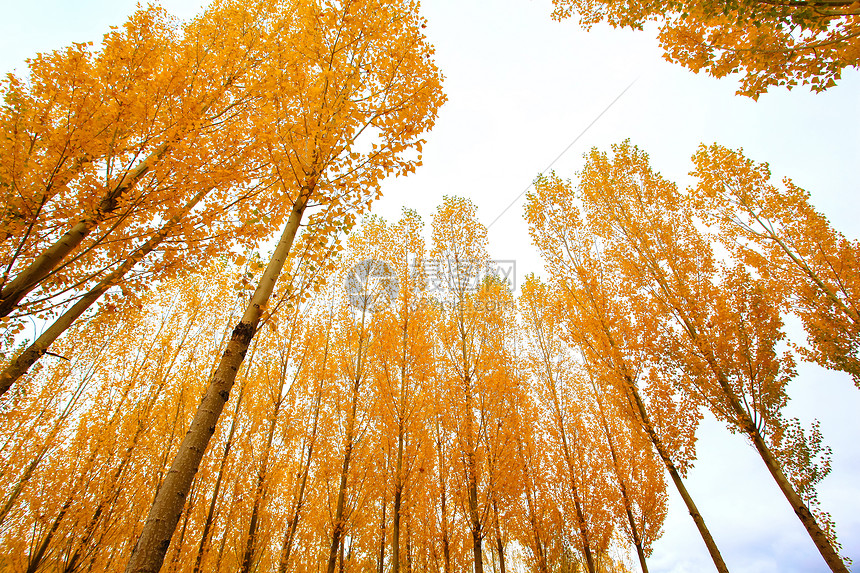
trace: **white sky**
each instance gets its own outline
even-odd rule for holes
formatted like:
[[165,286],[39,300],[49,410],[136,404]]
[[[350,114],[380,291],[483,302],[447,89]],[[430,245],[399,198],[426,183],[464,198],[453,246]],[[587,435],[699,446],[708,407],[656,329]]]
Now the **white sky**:
[[[734,95],[735,81],[696,75],[662,60],[653,29],[642,32],[618,31],[599,26],[586,34],[573,21],[551,22],[549,0],[424,0],[423,11],[428,21],[427,33],[437,49],[437,62],[446,76],[445,91],[449,99],[424,149],[424,166],[413,176],[386,184],[374,212],[395,220],[404,205],[418,210],[427,222],[444,194],[468,196],[478,205],[481,218],[488,225],[632,80],[637,82],[553,167],[561,177],[573,177],[582,164],[582,155],[592,146],[605,148],[628,137],[651,155],[652,166],[680,184],[689,182],[690,157],[701,142],[743,148],[750,158],[768,162],[777,177],[787,176],[812,193],[814,203],[850,238],[859,238],[860,198],[856,192],[860,150],[860,73],[850,70],[836,88],[817,95],[798,90],[766,94],[757,102]],[[824,563],[750,445],[708,417],[703,424],[697,449],[699,458],[688,485],[733,573],[826,571]],[[833,515],[846,553],[860,564],[860,392],[848,377],[804,364],[792,385],[789,412],[807,422],[819,417],[824,437],[833,450],[833,473],[819,486],[822,507]],[[25,57],[77,41],[98,41],[109,25],[119,25],[136,6],[132,0],[30,0],[26,2],[2,0],[0,27],[0,71],[22,70]],[[664,534],[648,563],[653,573],[714,570],[704,547],[678,496],[673,493]],[[518,278],[542,268],[529,239],[520,200],[488,230],[492,257],[516,260]],[[166,9],[183,18],[195,15],[202,0],[163,0]]]

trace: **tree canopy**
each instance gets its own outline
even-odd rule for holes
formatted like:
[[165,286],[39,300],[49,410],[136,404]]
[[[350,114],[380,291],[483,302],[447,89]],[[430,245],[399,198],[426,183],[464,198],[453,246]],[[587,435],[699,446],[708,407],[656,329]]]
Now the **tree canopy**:
[[[78,44],[30,59],[27,76],[3,79],[0,117],[0,568],[4,571],[251,572],[609,573],[648,572],[676,491],[716,570],[727,573],[734,559],[700,507],[688,484],[696,462],[714,454],[698,442],[700,423],[708,415],[751,448],[829,570],[846,573],[850,564],[819,486],[831,471],[832,456],[820,423],[792,416],[793,383],[803,360],[846,374],[860,387],[858,243],[837,230],[792,180],[773,181],[769,166],[719,144],[701,145],[692,155],[692,184],[684,188],[655,170],[647,153],[629,141],[590,151],[573,179],[541,173],[528,190],[522,214],[545,272],[521,277],[494,257],[477,202],[446,193],[428,220],[407,206],[394,221],[370,211],[389,179],[415,173],[446,96],[417,1],[216,0],[197,17],[182,23],[157,6],[140,7],[97,46]],[[844,68],[856,65],[856,1],[645,5],[555,0],[556,17],[639,28],[656,19],[668,58],[717,76],[743,71],[742,92],[755,98],[772,86],[804,81],[818,91],[831,87]],[[805,340],[785,326],[794,319]]]
[[652,22],[659,25],[659,38],[666,59],[696,72],[703,71],[717,78],[740,73],[742,81],[737,93],[756,99],[773,87],[806,85],[818,92],[834,87],[846,68],[857,67],[860,62],[860,5],[854,0],[737,0],[730,2],[698,1],[675,1],[649,3],[621,0],[552,0],[555,7],[553,17],[559,19],[577,17],[581,25],[587,28],[599,22],[606,22],[615,27],[627,27],[640,30]]

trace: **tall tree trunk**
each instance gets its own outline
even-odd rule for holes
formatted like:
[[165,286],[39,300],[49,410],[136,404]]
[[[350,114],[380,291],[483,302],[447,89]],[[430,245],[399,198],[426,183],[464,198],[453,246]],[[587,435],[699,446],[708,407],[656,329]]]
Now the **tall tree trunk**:
[[499,517],[497,505],[495,500],[493,500],[494,523],[496,538],[497,552],[499,563],[499,573],[506,573],[504,545],[501,533],[499,521]]
[[395,470],[394,507],[392,539],[392,573],[400,573],[400,530],[402,498],[404,485],[403,468],[403,460],[405,440],[405,404],[407,399],[408,347],[409,309],[409,285],[406,284],[403,309],[404,319],[402,327],[401,348],[401,368],[398,416],[397,454]]
[[[63,569],[63,573],[73,573],[95,532],[105,508],[115,503],[121,491],[116,486],[126,466],[131,460],[133,452],[140,437],[143,433],[143,424],[139,423],[131,443],[127,448],[117,468],[111,476],[109,488],[113,493],[102,498],[86,526],[80,542]],[[163,385],[153,392],[145,411],[147,414],[155,398]]]
[[820,526],[814,516],[783,472],[780,463],[773,455],[755,426],[749,421],[750,426],[753,430],[748,433],[767,468],[804,527],[827,564],[834,573],[848,573],[848,568],[833,546],[830,539]]
[[345,567],[344,553],[345,552],[343,540],[342,537],[339,543],[338,560],[338,573],[344,573]]
[[392,573],[399,573],[400,567],[400,533],[403,485],[402,479],[404,440],[402,422],[401,422],[398,434],[398,445],[395,472],[395,481],[393,507],[392,549]]
[[628,393],[634,404],[635,409],[638,413],[640,421],[655,449],[665,466],[672,480],[683,500],[705,544],[717,570],[721,573],[728,573],[728,569],[714,540],[707,527],[701,514],[685,486],[681,477],[668,452],[662,443],[654,428],[640,395],[636,383],[629,375],[625,374],[624,376]]
[[[221,569],[221,565],[228,536],[227,533],[230,526],[236,504],[231,502],[225,521],[225,528],[220,542],[215,564],[214,571],[218,573]],[[234,489],[234,495],[235,493],[235,487]]]
[[550,386],[552,395],[556,421],[562,442],[563,454],[567,465],[570,478],[570,488],[574,501],[578,529],[583,546],[583,552],[589,573],[596,573],[596,570],[587,532],[587,523],[583,511],[576,480],[576,471],[569,445],[560,403],[557,395],[555,380],[547,363]]
[[436,424],[438,462],[439,466],[438,473],[439,477],[440,495],[441,530],[442,536],[443,555],[444,573],[451,573],[450,552],[450,543],[448,533],[446,481],[446,473],[441,430],[437,417]]
[[[245,364],[245,375],[238,394],[230,427],[220,461],[215,483],[201,537],[192,572],[199,573],[205,553],[214,520],[214,515],[222,484],[228,456],[231,450],[238,420],[243,396],[247,384],[248,374],[252,365],[257,345],[255,341],[248,360]],[[219,348],[226,337],[226,331],[218,346]],[[232,312],[228,321],[232,323]]]
[[[623,358],[613,366],[622,377],[627,393],[627,397],[636,413],[657,453],[663,462],[675,486],[682,498],[704,542],[715,567],[719,573],[729,573],[727,567],[715,542],[701,514],[685,486],[681,477],[668,452],[656,432],[646,409],[635,380],[630,374],[631,370]],[[601,328],[611,348],[620,354],[614,335],[601,316],[600,321]]]
[[304,498],[318,432],[322,397],[324,389],[325,375],[329,355],[331,338],[331,320],[329,321],[326,334],[322,363],[318,372],[313,413],[313,420],[311,432],[307,445],[307,454],[304,467],[299,470],[298,489],[295,496],[294,510],[285,535],[279,566],[279,573],[286,572],[304,502]]
[[274,410],[269,423],[265,448],[258,473],[255,494],[242,562],[239,573],[249,573],[253,568],[257,543],[256,539],[260,509],[265,497],[265,482],[268,470],[268,462],[279,412],[283,401],[283,389],[274,405]]
[[306,486],[313,446],[309,447],[308,461],[304,468],[301,476],[299,489],[296,498],[295,509],[293,514],[289,523],[282,550],[282,557],[279,564],[279,573],[284,573],[286,572],[291,554],[303,503],[304,494]]
[[757,427],[741,403],[740,399],[732,388],[717,359],[708,341],[699,336],[699,331],[695,324],[681,309],[677,309],[681,324],[688,337],[705,359],[731,409],[735,419],[734,424],[750,439],[778,486],[805,528],[808,534],[831,570],[835,573],[849,573],[846,565],[833,546],[828,536],[821,528],[813,515],[785,475],[778,460],[774,457],[761,435]]
[[61,335],[91,306],[109,289],[120,282],[127,273],[141,260],[156,248],[211,189],[207,189],[200,192],[185,205],[182,210],[173,215],[152,237],[137,249],[117,268],[95,286],[59,317],[26,349],[7,365],[0,374],[0,396],[6,393],[13,383],[26,373],[32,365],[44,355],[50,346]]
[[173,555],[170,565],[169,570],[175,572],[177,564],[181,555],[191,511],[193,510],[195,498],[196,488],[199,481],[195,478],[192,482],[187,502],[183,511],[182,520],[182,527],[181,527]]
[[412,546],[411,523],[411,519],[407,518],[406,523],[406,573],[413,573],[413,557]]
[[542,364],[552,399],[553,415],[562,443],[563,455],[565,459],[570,479],[570,488],[574,501],[577,524],[583,546],[583,552],[589,573],[596,573],[594,562],[587,532],[587,526],[576,483],[575,469],[568,442],[563,413],[557,391],[557,382],[552,367],[552,359],[545,344],[543,332],[538,328],[538,336],[543,357]]
[[[622,498],[636,549],[642,571],[642,573],[649,573],[642,541],[636,525],[635,520],[625,485],[619,474],[619,482]],[[612,454],[617,476],[618,474],[617,462],[615,459],[615,454],[613,450]]]
[[356,362],[355,376],[352,387],[350,411],[348,415],[345,438],[345,447],[339,486],[337,503],[329,559],[327,567],[327,573],[334,573],[339,545],[342,552],[342,542],[346,529],[346,508],[347,482],[354,445],[354,435],[360,386],[362,381],[366,327],[366,319],[367,309],[363,307],[362,312]]
[[73,394],[69,399],[47,434],[44,444],[24,470],[22,474],[13,487],[0,509],[0,524],[2,524],[8,516],[24,487],[29,481],[38,466],[54,445],[53,441],[65,421],[71,413],[89,381],[89,377],[85,377],[79,383]]
[[[540,535],[540,530],[537,521],[535,506],[532,480],[527,477],[524,485],[530,522],[532,529],[535,545],[535,551],[538,562],[538,569],[539,573],[548,573],[548,569],[546,559],[545,552]],[[517,442],[519,453],[527,472],[529,472],[521,438],[517,435]]]
[[380,529],[380,537],[379,552],[377,562],[377,573],[383,573],[386,543],[386,522],[387,500],[387,496],[385,492],[383,494],[383,501],[381,510]]
[[345,450],[342,464],[332,539],[327,569],[327,573],[334,573],[339,547],[341,551],[341,567],[342,565],[342,541],[346,531],[346,500],[348,484],[348,477],[354,444],[354,428],[361,377],[356,376],[353,385],[351,401],[351,410],[347,424],[345,440]]
[[[131,460],[140,438],[144,433],[146,428],[143,422],[149,416],[157,398],[165,386],[167,374],[171,371],[179,355],[179,350],[190,332],[190,323],[188,329],[184,332],[177,349],[173,356],[161,381],[155,388],[150,391],[143,402],[143,406],[138,418],[138,422],[130,444],[126,447],[118,465],[109,479],[108,492],[102,497],[84,529],[81,539],[71,556],[67,559],[63,569],[63,573],[72,573],[78,568],[80,561],[84,556],[96,532],[105,509],[113,506],[121,493],[121,487],[117,487],[126,466]],[[133,386],[135,377],[132,372],[132,382],[126,386],[114,410],[111,418],[106,427],[113,427],[115,422],[123,411],[123,406]],[[95,449],[91,453],[86,467],[90,468],[99,450]]]
[[476,486],[470,483],[468,492],[470,512],[470,525],[473,547],[473,551],[474,569],[475,573],[483,573],[483,553],[482,546],[483,534],[479,514],[472,508],[477,506]]
[[618,482],[623,504],[624,505],[631,533],[643,573],[648,573],[647,565],[641,538],[633,515],[631,502],[630,502],[625,481],[620,470],[618,457],[611,434],[595,380],[589,372],[589,379],[597,402],[601,425],[609,447],[615,475]]
[[829,538],[784,473],[780,464],[767,445],[757,427],[741,403],[740,399],[735,393],[711,352],[699,344],[694,330],[688,330],[693,341],[704,350],[706,360],[715,376],[724,395],[729,403],[739,428],[752,442],[770,473],[830,569],[835,573],[849,573],[846,565],[833,546]]
[[[322,377],[320,377],[314,408],[314,418],[311,435],[309,441],[306,461],[300,473],[299,486],[295,501],[293,514],[286,533],[279,568],[279,573],[285,573],[288,565],[297,528],[304,502],[304,498],[310,467],[312,462],[315,443],[317,435],[322,393]],[[329,339],[327,335],[323,366],[327,361],[329,346]]]
[[60,523],[71,505],[73,497],[69,496],[55,519],[47,533],[39,544],[36,550],[30,557],[26,573],[34,573],[38,570],[53,537],[59,527]]
[[[668,311],[678,320],[678,324],[686,334],[689,340],[707,363],[731,410],[729,417],[734,417],[733,424],[749,437],[777,484],[801,522],[830,569],[836,573],[847,573],[847,568],[828,537],[784,474],[779,462],[770,451],[755,425],[732,388],[716,357],[711,340],[699,333],[704,332],[695,316],[690,315],[688,309],[697,306],[699,301],[690,292],[685,283],[676,276],[672,276],[662,267],[655,263],[654,255],[641,247],[637,247],[643,257],[648,272],[663,294],[662,302]],[[789,250],[782,244],[783,250],[791,257]],[[816,276],[809,276],[814,282]]]
[[[573,465],[573,461],[570,456],[570,452],[566,450],[565,455],[568,464],[568,468],[571,478],[571,482],[570,486],[573,497],[580,536],[583,543],[583,551],[589,573],[596,573],[596,569],[589,541],[589,537],[587,531],[587,523],[584,514],[578,488],[576,484],[575,469]],[[566,444],[564,449],[567,450]]]
[[[228,456],[231,450],[246,384],[244,382],[240,387],[235,406],[231,424],[220,461],[216,478],[201,536],[192,573],[199,573],[202,563],[214,519],[214,515],[223,479]],[[253,362],[253,356],[256,346],[252,350],[247,363],[245,381],[247,381],[247,374]]]
[[278,244],[240,322],[235,328],[219,365],[194,416],[190,427],[151,508],[143,529],[126,567],[126,573],[157,573],[162,564],[192,480],[198,469],[199,465],[233,385],[237,374],[288,255],[302,219],[303,214],[313,189],[312,185],[303,187],[296,201]]
[[[173,419],[171,426],[170,433],[167,438],[162,444],[163,453],[159,460],[158,466],[159,470],[154,476],[155,484],[151,491],[154,491],[153,500],[155,500],[165,478],[163,469],[166,465],[173,448],[172,444],[178,432],[181,413],[182,413],[185,400],[185,395],[186,387],[182,386],[179,391]],[[178,523],[179,514],[177,514],[177,521]]]
[[472,417],[472,409],[471,380],[467,374],[464,381],[466,392],[466,436],[467,448],[465,464],[466,469],[468,509],[469,513],[468,517],[470,524],[473,545],[474,573],[483,573],[483,553],[482,548],[483,534],[482,525],[478,502],[477,483],[477,474],[474,438],[474,423]]

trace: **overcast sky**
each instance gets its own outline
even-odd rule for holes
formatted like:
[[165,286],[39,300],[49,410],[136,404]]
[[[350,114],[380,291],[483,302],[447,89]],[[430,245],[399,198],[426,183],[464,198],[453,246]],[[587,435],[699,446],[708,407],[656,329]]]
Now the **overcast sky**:
[[[518,278],[542,269],[522,218],[523,190],[632,82],[636,82],[553,166],[560,176],[573,178],[583,164],[582,155],[594,145],[604,149],[627,138],[650,153],[653,168],[683,185],[689,181],[690,157],[700,142],[742,147],[749,158],[769,162],[776,177],[787,176],[812,193],[813,201],[849,238],[860,238],[857,174],[860,163],[860,73],[850,70],[836,87],[822,94],[781,90],[762,96],[758,102],[734,95],[736,81],[696,75],[662,60],[653,29],[642,32],[620,31],[598,26],[586,33],[573,22],[551,22],[549,0],[425,0],[422,7],[449,98],[424,149],[424,166],[412,177],[387,183],[373,212],[396,219],[404,205],[418,210],[428,221],[444,193],[471,197],[485,225],[496,219],[512,201],[514,205],[488,229],[492,257],[516,260]],[[700,432],[699,459],[689,478],[689,487],[733,573],[826,571],[824,563],[752,448],[711,418],[706,418]],[[826,372],[812,365],[802,365],[792,386],[788,413],[808,422],[818,417],[826,443],[833,448],[833,472],[819,487],[822,507],[834,516],[846,554],[860,564],[860,392],[847,376]],[[0,25],[0,71],[22,70],[25,57],[77,41],[97,41],[110,25],[119,25],[136,6],[132,0],[30,0],[26,2],[4,0]],[[679,497],[673,491],[665,531],[648,563],[653,573],[713,571],[706,550]],[[193,16],[204,2],[197,0],[164,0],[165,8],[183,18]]]

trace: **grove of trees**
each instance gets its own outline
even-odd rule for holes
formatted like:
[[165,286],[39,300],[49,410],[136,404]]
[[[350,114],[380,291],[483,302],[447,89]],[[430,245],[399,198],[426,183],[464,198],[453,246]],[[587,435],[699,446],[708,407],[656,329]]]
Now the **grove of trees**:
[[[428,224],[410,208],[396,222],[368,213],[386,178],[414,173],[445,96],[417,3],[388,0],[216,0],[199,17],[182,24],[157,7],[141,7],[96,48],[82,43],[31,59],[27,78],[10,75],[2,82],[0,157],[0,571],[251,572],[645,572],[667,516],[669,488],[678,493],[718,572],[730,570],[685,481],[697,458],[696,431],[706,411],[752,447],[829,570],[848,572],[835,522],[817,498],[817,485],[830,473],[830,455],[817,422],[805,425],[785,412],[798,359],[845,373],[860,387],[860,245],[836,231],[797,185],[773,182],[768,167],[731,148],[702,145],[693,156],[693,185],[683,190],[651,168],[647,154],[628,141],[589,153],[575,180],[540,174],[527,196],[524,216],[547,271],[513,288],[511,272],[490,259],[487,232],[471,199],[446,194]],[[743,92],[755,97],[772,85],[802,80],[827,89],[844,67],[856,65],[857,2],[742,3],[721,9],[706,3],[672,3],[661,37],[674,60],[719,75],[744,68]],[[556,15],[637,27],[663,10],[626,2],[556,2]],[[728,56],[725,39],[762,48],[743,61]],[[726,30],[754,12],[756,37],[739,37]],[[788,340],[786,316],[797,316],[807,339]],[[801,34],[770,53],[791,23]]]

